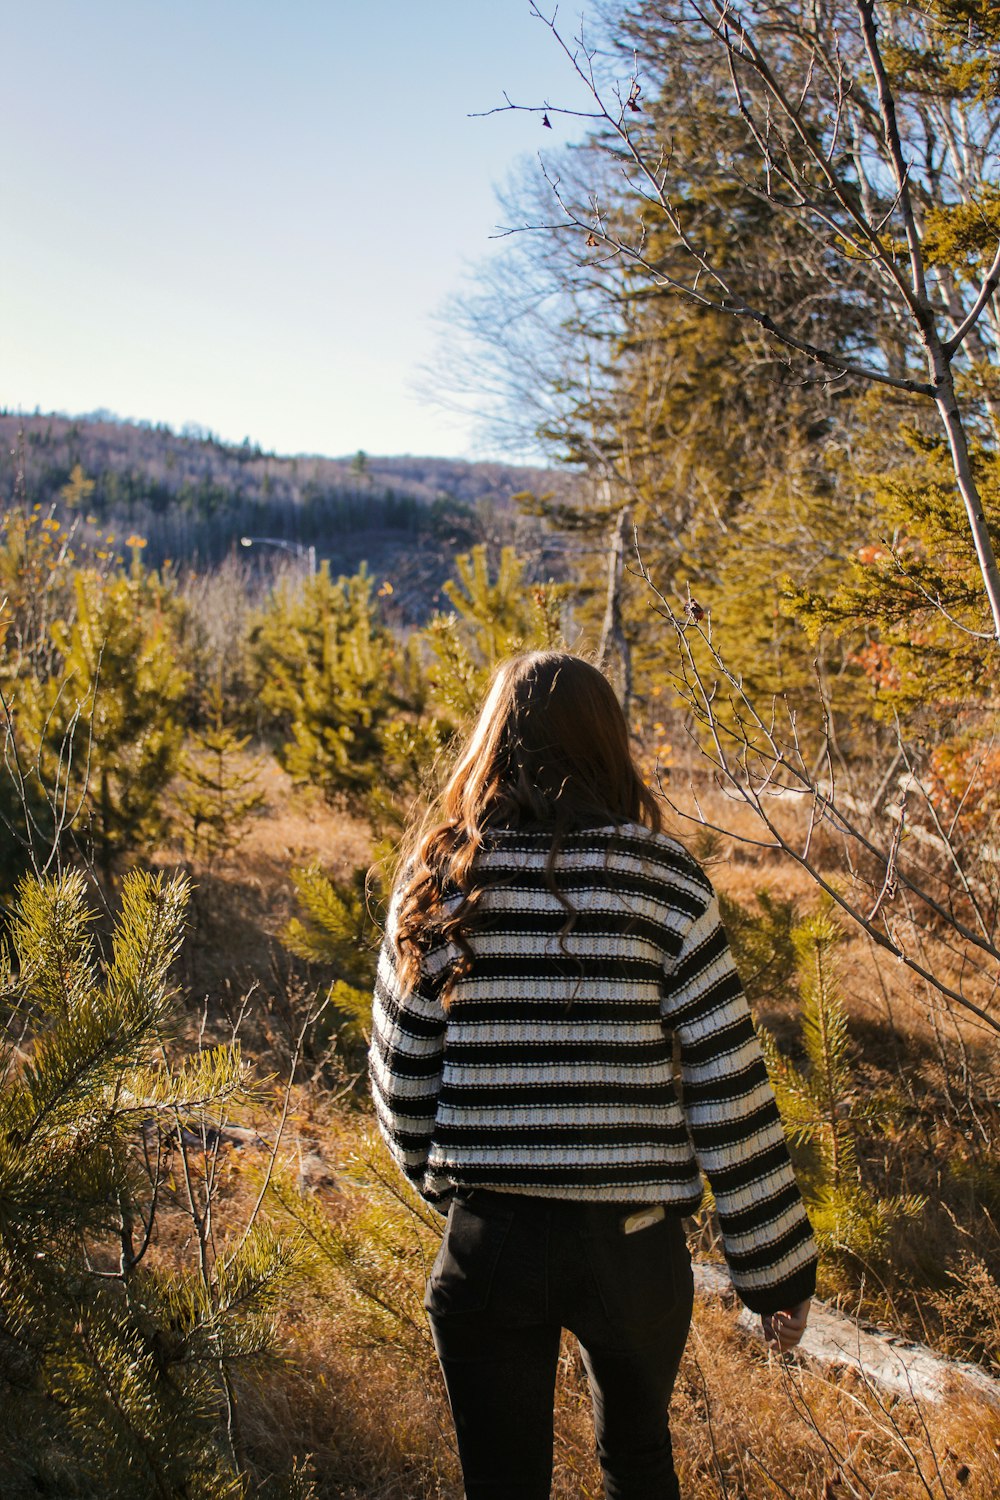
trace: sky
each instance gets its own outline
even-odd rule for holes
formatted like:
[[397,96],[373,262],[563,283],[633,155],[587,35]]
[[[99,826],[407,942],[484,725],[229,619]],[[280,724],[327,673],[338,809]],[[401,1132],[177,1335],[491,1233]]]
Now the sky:
[[[81,414],[105,407],[123,417],[207,427],[228,441],[253,440],[278,453],[401,453],[481,458],[473,422],[421,399],[422,370],[436,356],[447,299],[503,244],[494,237],[502,217],[494,192],[521,158],[569,139],[569,121],[544,131],[538,115],[512,112],[469,118],[504,101],[582,103],[567,61],[525,0],[117,0],[33,0],[5,10],[0,126],[6,144],[0,201],[0,407]],[[562,9],[559,25],[576,30],[583,4]]]

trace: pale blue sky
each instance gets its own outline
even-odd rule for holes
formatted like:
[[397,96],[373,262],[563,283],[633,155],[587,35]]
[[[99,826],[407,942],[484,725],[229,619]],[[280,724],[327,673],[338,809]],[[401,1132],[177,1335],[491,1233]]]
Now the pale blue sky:
[[[439,337],[434,319],[470,264],[497,251],[490,239],[500,216],[492,191],[520,157],[568,139],[564,126],[543,132],[538,116],[507,114],[474,120],[469,114],[501,102],[504,89],[522,103],[552,98],[579,103],[567,64],[525,0],[89,0],[32,0],[5,8],[0,126],[5,144],[0,211],[0,406],[83,412],[105,406],[124,416],[204,425],[237,442],[247,435],[278,452],[474,454],[469,423],[422,404],[412,390]],[[559,14],[570,30],[584,5],[580,0]]]

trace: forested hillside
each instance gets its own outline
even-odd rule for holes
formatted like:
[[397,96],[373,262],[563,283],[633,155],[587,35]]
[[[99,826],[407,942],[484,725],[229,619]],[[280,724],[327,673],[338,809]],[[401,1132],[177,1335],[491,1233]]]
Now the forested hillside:
[[[443,580],[442,558],[479,540],[530,542],[538,532],[519,513],[511,498],[522,492],[569,495],[576,481],[571,473],[490,462],[471,463],[427,457],[375,458],[359,452],[349,459],[266,454],[255,444],[228,445],[194,425],[177,434],[167,426],[121,421],[104,412],[76,419],[54,414],[23,416],[0,413],[0,483],[8,494],[20,492],[94,543],[110,534],[119,547],[131,536],[141,537],[149,565],[212,566],[235,553],[267,570],[281,555],[307,558],[309,547],[336,572],[355,570],[361,562],[396,581],[397,603],[422,619]],[[251,556],[239,546],[243,536],[272,539]]]
[[[465,304],[484,388],[504,390],[505,412],[566,474],[414,460],[293,460],[108,421],[3,418],[0,625],[2,879],[7,933],[0,1054],[0,1493],[6,1496],[298,1496],[452,1500],[462,1490],[421,1298],[439,1227],[398,1176],[373,1131],[364,1072],[375,956],[402,828],[427,807],[502,657],[553,644],[591,655],[624,702],[642,775],[716,885],[821,1250],[820,1295],[854,1319],[1000,1376],[1000,723],[996,549],[1000,544],[1000,18],[980,0],[839,0],[820,6],[631,1],[609,17],[606,51],[593,60],[557,31],[595,90],[590,136],[511,194],[511,219],[534,224]],[[1000,1407],[956,1377],[942,1402],[891,1395],[863,1369],[830,1371],[807,1353],[781,1362],[744,1338],[731,1304],[700,1299],[674,1402],[675,1451],[685,1500],[947,1500],[1000,1494]],[[568,1340],[560,1364],[554,1496],[569,1500],[601,1493],[580,1355]],[[320,553],[261,578],[231,554],[250,528]],[[687,1226],[695,1259],[720,1260],[711,1200]]]

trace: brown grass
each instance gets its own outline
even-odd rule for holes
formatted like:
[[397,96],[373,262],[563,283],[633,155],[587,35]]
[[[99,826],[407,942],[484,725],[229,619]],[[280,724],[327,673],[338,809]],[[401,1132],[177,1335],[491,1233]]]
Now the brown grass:
[[[419,1313],[423,1282],[436,1239],[417,1213],[394,1197],[393,1169],[370,1138],[364,1114],[340,1110],[330,1122],[344,1174],[341,1191],[327,1197],[327,1214],[353,1255],[346,1266],[320,1261],[309,1284],[282,1310],[279,1333],[284,1358],[242,1385],[241,1416],[250,1455],[262,1476],[287,1470],[294,1458],[305,1462],[319,1500],[347,1497],[358,1500],[460,1500],[461,1486],[448,1414],[430,1340]],[[685,1500],[764,1500],[776,1496],[833,1500],[858,1495],[874,1500],[944,1499],[960,1495],[990,1500],[1000,1493],[1000,1414],[958,1393],[945,1406],[931,1407],[881,1395],[850,1372],[833,1377],[806,1361],[782,1363],[741,1333],[733,1308],[716,1299],[699,1302],[672,1407],[676,1458]],[[574,1340],[565,1337],[558,1386],[553,1496],[559,1500],[602,1495],[584,1371]]]

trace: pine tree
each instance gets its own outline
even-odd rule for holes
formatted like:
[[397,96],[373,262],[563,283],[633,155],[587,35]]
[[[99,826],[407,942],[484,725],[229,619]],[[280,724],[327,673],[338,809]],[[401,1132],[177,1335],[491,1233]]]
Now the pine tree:
[[909,1194],[877,1199],[864,1184],[858,1161],[857,1140],[860,1130],[873,1128],[890,1117],[895,1103],[888,1095],[862,1094],[855,1085],[850,1058],[851,1047],[847,1013],[839,986],[835,954],[844,934],[826,908],[800,922],[792,933],[799,974],[802,1038],[808,1069],[799,1069],[780,1051],[772,1034],[760,1026],[758,1033],[789,1141],[794,1147],[810,1147],[813,1155],[802,1164],[803,1189],[818,1242],[826,1248],[876,1256],[884,1251],[889,1232],[901,1219],[916,1217],[924,1208],[924,1200]]
[[235,1362],[256,1358],[271,1347],[273,1302],[294,1263],[295,1246],[259,1222],[228,1244],[217,1224],[212,1237],[188,1234],[194,1262],[153,1264],[152,1247],[183,1129],[219,1118],[245,1095],[249,1081],[237,1045],[207,1048],[177,1062],[174,1058],[175,1001],[168,977],[181,941],[188,891],[186,880],[135,871],[125,877],[109,960],[100,961],[81,873],[23,883],[15,907],[1,989],[6,1023],[0,1043],[0,1488],[10,1500],[46,1492],[92,1500],[187,1496],[194,1500],[219,1500],[246,1493],[224,1417],[231,1395],[229,1373]]
[[768,889],[756,891],[755,910],[719,891],[720,912],[747,998],[752,1007],[784,993],[794,975],[796,962],[792,933],[798,923],[795,900],[773,896]]
[[221,687],[217,687],[212,695],[211,706],[214,722],[209,727],[191,732],[194,749],[183,754],[180,761],[181,783],[178,799],[184,824],[185,837],[192,852],[201,854],[210,865],[237,847],[243,835],[246,822],[266,798],[257,783],[262,761],[261,757],[247,758],[244,753],[250,740],[250,735],[239,737],[224,723],[224,708]]
[[[871,712],[887,721],[920,719],[919,710],[932,703],[939,724],[942,711],[953,714],[991,699],[990,674],[983,670],[984,641],[989,637],[989,615],[960,499],[954,494],[947,444],[926,422],[915,422],[911,409],[895,409],[884,400],[868,404],[868,419],[852,446],[851,478],[857,499],[849,523],[854,546],[842,546],[839,575],[826,590],[785,584],[787,607],[805,623],[813,642],[825,631],[845,641],[851,658],[869,684]],[[993,539],[1000,547],[1000,452],[985,436],[973,449],[973,460]]]
[[43,679],[56,670],[59,655],[51,634],[52,622],[73,609],[74,538],[53,515],[43,515],[39,505],[29,510],[25,507],[12,507],[0,515],[0,681],[9,697],[13,682],[34,678]]
[[528,562],[509,545],[501,549],[494,577],[491,573],[488,547],[482,543],[454,558],[456,577],[445,582],[443,590],[452,606],[452,613],[435,615],[422,634],[431,656],[426,671],[429,697],[449,727],[466,722],[478,711],[489,678],[500,659],[521,650],[562,648],[562,608],[567,588],[550,583],[528,583]]
[[[832,709],[843,728],[838,734],[840,748],[857,754],[857,724],[869,721],[883,746],[882,768],[869,776],[873,794],[885,775],[895,803],[906,789],[909,827],[920,825],[936,847],[939,869],[954,871],[956,858],[987,908],[994,910],[999,896],[990,852],[1000,818],[1000,789],[996,778],[998,719],[992,674],[984,668],[984,653],[991,629],[977,561],[951,480],[948,447],[934,430],[904,409],[893,424],[876,420],[893,409],[882,401],[851,447],[850,463],[857,499],[845,521],[837,575],[800,584],[784,579],[784,610],[794,615],[817,645],[833,642],[844,663],[832,695]],[[994,543],[1000,548],[1000,452],[985,430],[972,451],[972,461]]]
[[372,995],[376,966],[377,936],[371,913],[381,893],[369,883],[365,870],[357,870],[348,882],[336,882],[315,864],[292,874],[302,915],[289,920],[282,937],[286,947],[302,959],[334,967],[335,974],[328,996],[335,1009],[346,1017],[366,1037],[370,1032]]
[[259,677],[261,702],[273,726],[286,735],[278,756],[294,779],[317,787],[331,800],[364,794],[381,776],[381,732],[387,720],[399,712],[400,701],[394,689],[394,670],[399,652],[393,637],[381,622],[367,571],[333,581],[327,565],[293,592],[286,583],[275,592],[253,629],[252,639]]
[[178,662],[175,647],[176,602],[171,586],[136,564],[129,576],[120,572],[104,578],[91,568],[77,570],[73,582],[73,613],[52,623],[51,634],[57,653],[55,670],[22,705],[17,724],[29,744],[39,792],[48,805],[51,837],[58,842],[73,822],[75,835],[108,875],[119,854],[155,840],[166,830],[165,790],[177,766],[184,731],[177,718],[188,676]]

